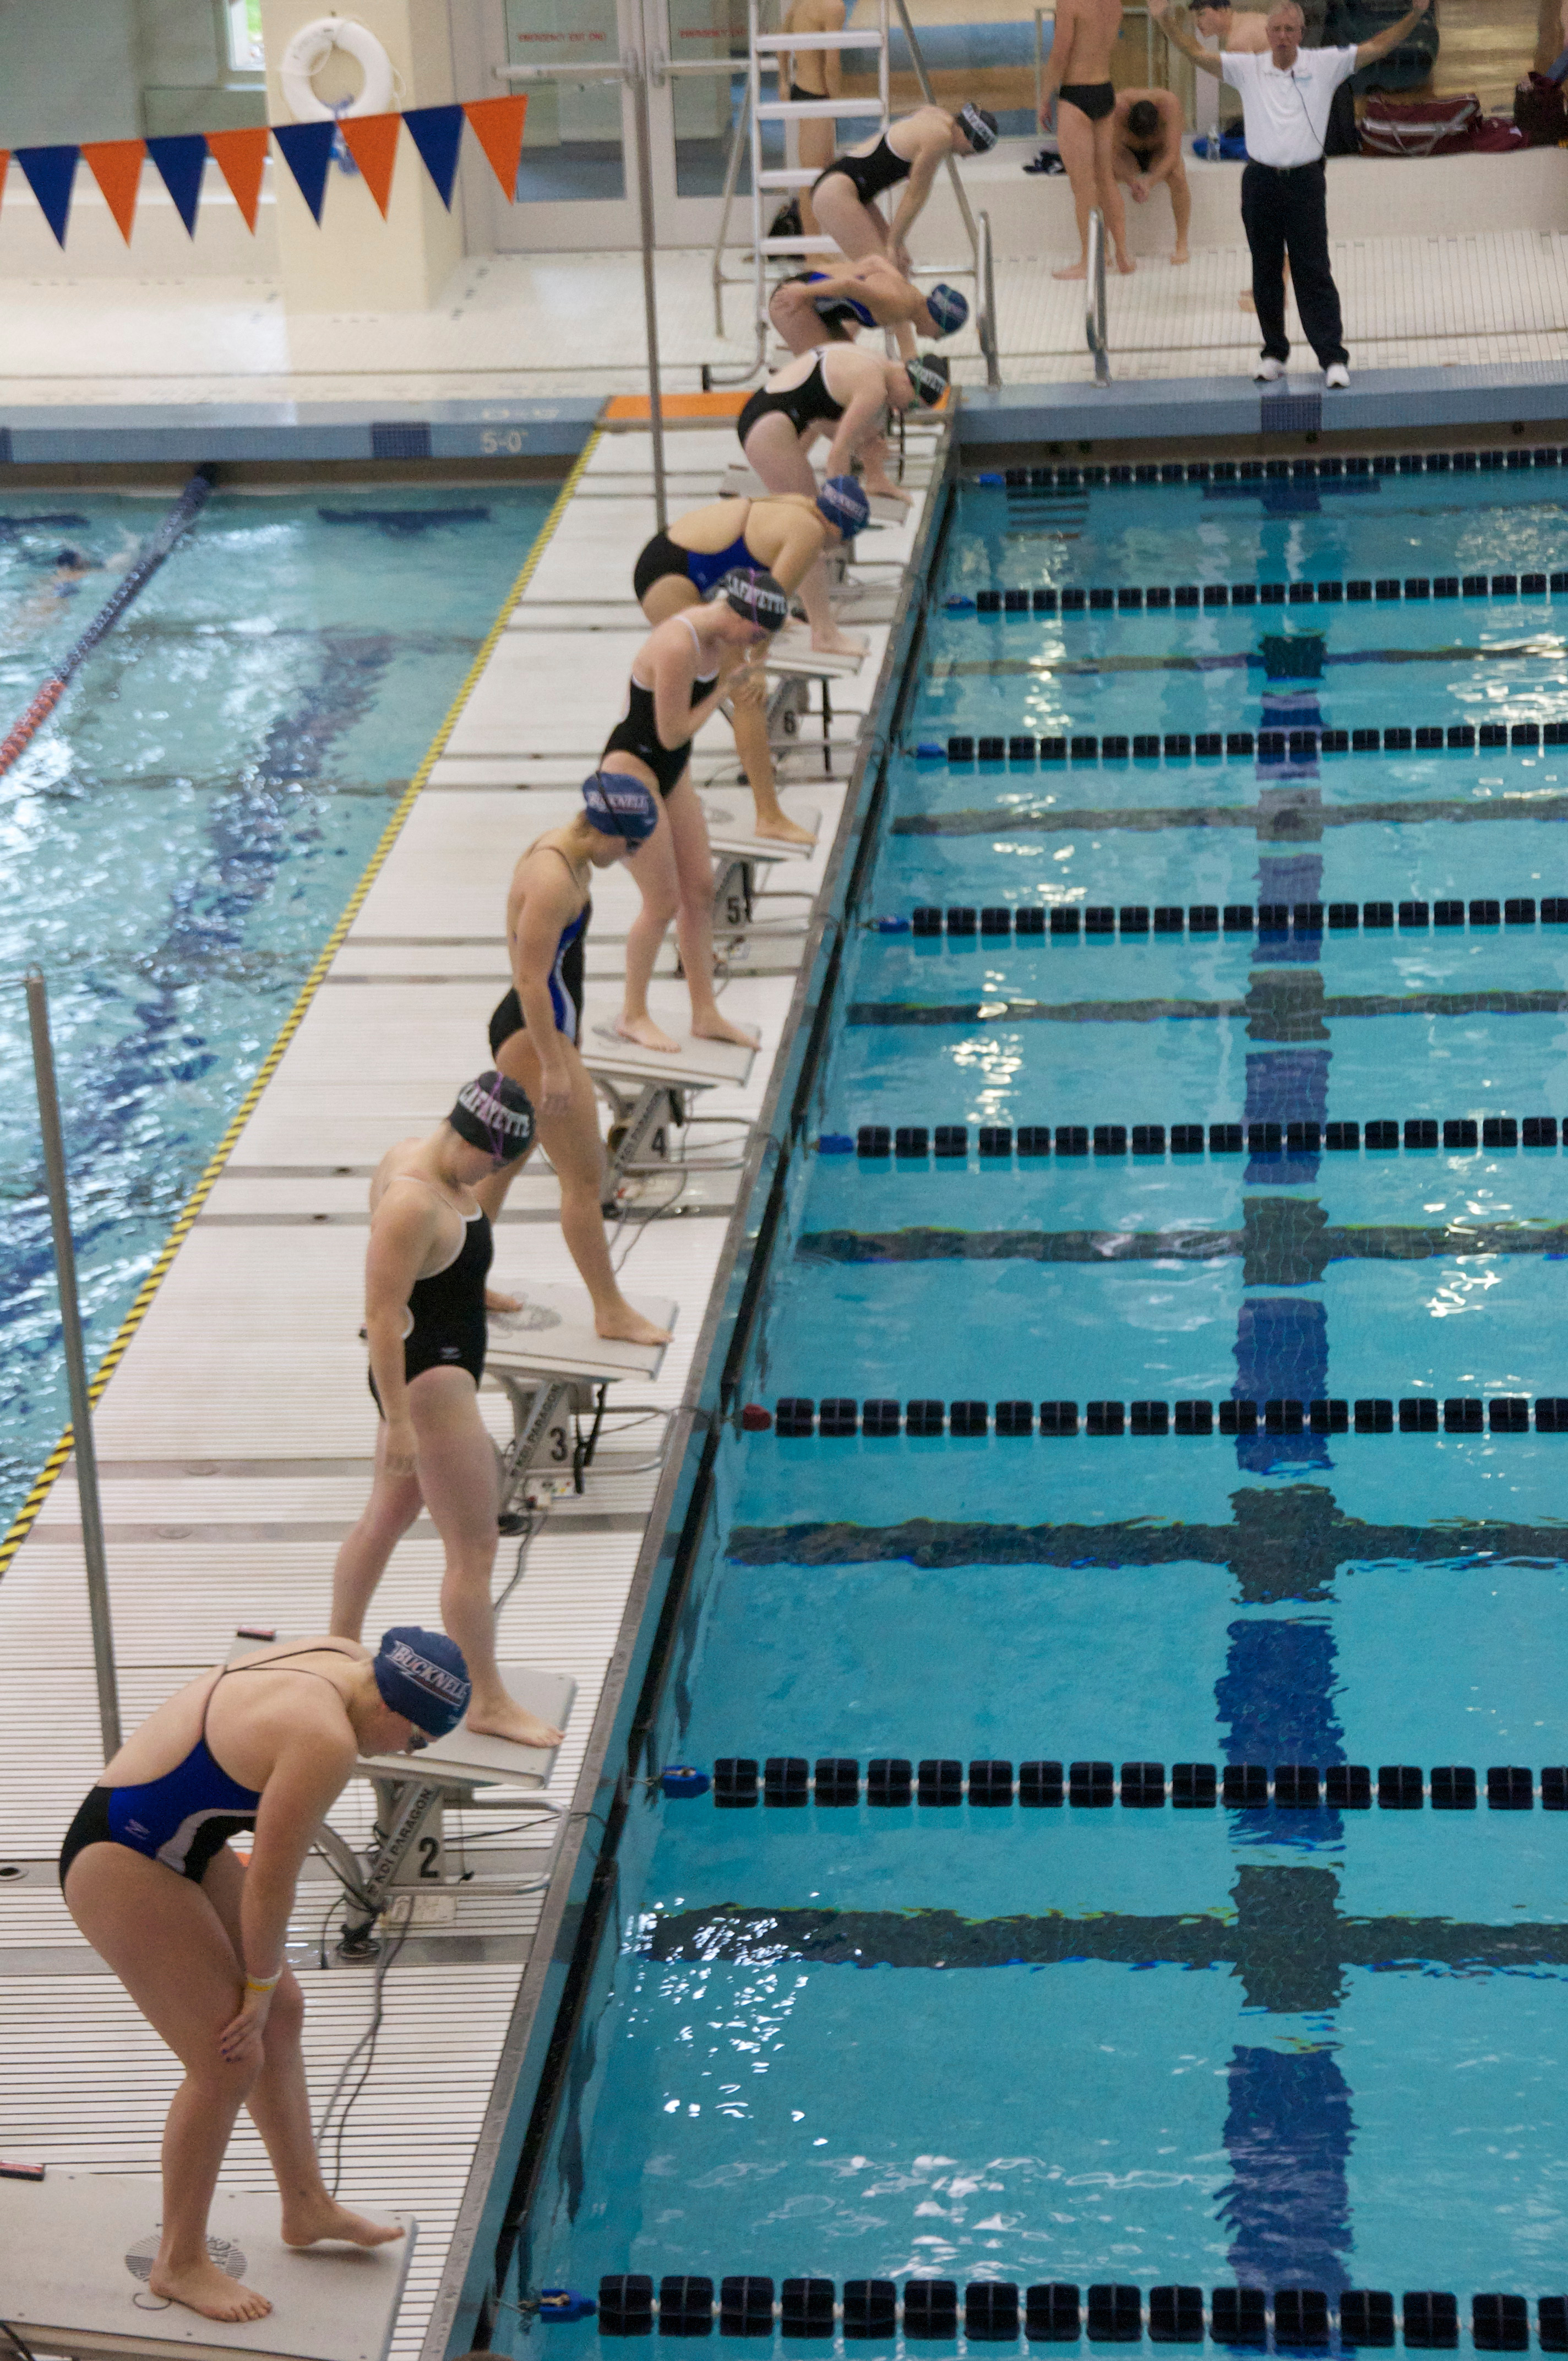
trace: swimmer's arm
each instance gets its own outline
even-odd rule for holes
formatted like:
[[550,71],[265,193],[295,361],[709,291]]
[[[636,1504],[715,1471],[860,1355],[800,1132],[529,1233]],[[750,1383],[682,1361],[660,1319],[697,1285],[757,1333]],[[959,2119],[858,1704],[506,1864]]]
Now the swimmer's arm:
[[571,1076],[563,1051],[549,986],[550,972],[561,931],[572,916],[576,898],[564,877],[560,892],[532,891],[512,939],[512,978],[529,1039],[540,1061],[542,1089],[538,1114],[554,1115],[565,1112],[571,1094]]
[[1173,101],[1171,108],[1160,108],[1165,146],[1161,156],[1143,177],[1149,187],[1157,186],[1168,180],[1181,159],[1180,144],[1183,122],[1179,102]]
[[913,164],[903,197],[888,230],[886,252],[893,258],[906,254],[908,234],[927,200],[940,157],[935,145],[923,149]]
[[1077,16],[1076,0],[1058,0],[1053,27],[1051,46],[1042,80],[1039,120],[1043,128],[1047,126],[1049,109],[1060,87],[1072,44],[1072,35]]
[[852,458],[876,435],[886,402],[886,389],[880,368],[868,376],[862,388],[856,391],[837,425],[824,470],[827,477],[849,473]]
[[389,1473],[413,1473],[412,1423],[408,1407],[403,1344],[410,1294],[436,1235],[439,1216],[430,1191],[389,1191],[373,1217],[366,1267],[366,1323],[370,1365],[388,1429]]
[[1223,54],[1208,50],[1196,38],[1188,26],[1179,24],[1168,12],[1169,0],[1148,0],[1151,16],[1162,26],[1168,40],[1197,67],[1219,79],[1223,79]]
[[[841,94],[843,51],[831,48],[818,53],[821,60],[826,95],[836,99]],[[831,32],[843,31],[847,16],[843,0],[828,0],[819,9],[819,29]],[[1568,13],[1568,0],[1563,0],[1564,9]]]
[[729,676],[738,667],[720,659],[719,674],[713,688],[697,705],[688,704],[695,675],[690,655],[662,652],[655,664],[654,698],[655,726],[661,744],[671,752],[689,743],[725,699]]
[[811,515],[797,511],[785,522],[769,569],[786,593],[794,593],[827,544],[824,534]]
[[242,1967],[247,1976],[267,1980],[284,1963],[284,1945],[300,1873],[321,1824],[353,1773],[356,1750],[351,1734],[330,1724],[323,1716],[323,1726],[290,1739],[266,1783],[257,1817],[255,1839],[241,1896]]

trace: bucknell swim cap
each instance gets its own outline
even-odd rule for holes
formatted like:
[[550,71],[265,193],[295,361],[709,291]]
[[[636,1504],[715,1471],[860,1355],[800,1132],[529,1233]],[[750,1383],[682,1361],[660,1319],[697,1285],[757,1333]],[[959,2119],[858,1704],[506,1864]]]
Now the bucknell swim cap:
[[490,1069],[463,1087],[446,1120],[450,1126],[466,1143],[489,1154],[498,1164],[514,1161],[527,1152],[534,1137],[534,1112],[526,1093],[516,1082]]
[[870,514],[869,498],[860,481],[852,476],[841,475],[827,479],[817,496],[817,504],[821,513],[848,540],[867,524]]
[[657,826],[659,807],[655,794],[643,782],[628,774],[600,771],[590,775],[582,785],[585,818],[595,829],[609,836],[619,836],[633,846],[646,840]]
[[788,620],[789,605],[786,594],[769,572],[736,567],[724,577],[715,596],[723,599],[735,613],[770,633],[777,631]]
[[999,134],[997,117],[991,112],[969,101],[958,112],[956,120],[966,135],[973,150],[981,153],[988,152],[997,144]]
[[468,1708],[472,1687],[464,1655],[447,1635],[413,1627],[395,1627],[385,1631],[372,1666],[382,1703],[433,1738],[444,1737],[457,1726]]
[[927,354],[909,359],[904,365],[918,401],[925,406],[935,407],[940,402],[948,385],[948,364],[946,357]]
[[942,282],[932,287],[925,299],[938,335],[944,336],[955,334],[963,327],[970,314],[970,307],[967,301],[959,291]]

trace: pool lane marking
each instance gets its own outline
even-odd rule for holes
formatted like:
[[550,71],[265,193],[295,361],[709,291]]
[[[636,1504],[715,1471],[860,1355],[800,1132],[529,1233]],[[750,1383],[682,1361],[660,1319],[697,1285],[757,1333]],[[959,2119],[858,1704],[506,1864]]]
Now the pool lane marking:
[[[422,759],[411,780],[272,1045],[179,1215],[90,1383],[89,1400],[94,1407],[142,1322],[162,1281],[226,1164],[229,1156],[298,1030],[369,891],[392,850],[413,807],[505,629],[509,616],[526,589],[601,437],[596,428],[576,460]],[[66,1426],[0,1543],[0,1577],[5,1573],[72,1452],[72,1430]]]
[[[1193,806],[1115,809],[1084,807],[1027,811],[1006,807],[962,810],[951,814],[915,815],[894,820],[893,836],[936,837],[1069,832],[1081,829],[1159,831],[1164,829],[1255,829],[1269,831],[1281,841],[1303,841],[1304,831],[1279,829],[1280,806]],[[1557,822],[1568,819],[1568,796],[1531,796],[1522,791],[1496,799],[1415,798],[1347,806],[1310,805],[1312,828],[1527,819]]]
[[[1324,1038],[1323,1025],[1342,1017],[1377,1016],[1557,1014],[1568,1011],[1568,991],[1499,991],[1445,994],[1331,995],[1307,991],[1262,991],[1255,988],[1245,999],[1208,1001],[1157,998],[1046,1003],[1030,1000],[992,1000],[947,1004],[860,1002],[850,1005],[846,1019],[850,1026],[934,1027],[986,1023],[1147,1023],[1164,1020],[1252,1018],[1252,1038],[1293,1040]],[[1316,973],[1283,971],[1288,981],[1303,984],[1317,981]]]

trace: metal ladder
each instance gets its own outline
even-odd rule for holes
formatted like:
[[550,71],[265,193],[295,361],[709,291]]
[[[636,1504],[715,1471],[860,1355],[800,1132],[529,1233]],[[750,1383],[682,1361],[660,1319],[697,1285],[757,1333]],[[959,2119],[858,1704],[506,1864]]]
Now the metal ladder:
[[[877,29],[789,35],[762,29],[762,13],[768,0],[749,0],[749,61],[743,115],[729,146],[720,225],[712,261],[716,334],[724,335],[723,287],[746,282],[726,278],[722,267],[743,143],[749,137],[751,174],[751,273],[757,357],[747,368],[734,372],[704,368],[704,385],[744,381],[765,366],[769,258],[839,253],[834,240],[825,236],[767,236],[764,233],[764,208],[782,192],[808,188],[817,175],[812,169],[795,166],[767,168],[762,158],[762,124],[867,115],[871,105],[867,98],[797,102],[763,98],[762,76],[783,54],[797,49],[876,49],[878,58],[877,106],[881,131],[891,118],[889,0],[878,0]],[[947,170],[971,250],[968,263],[917,267],[911,276],[927,280],[970,278],[976,286],[976,324],[991,387],[1000,386],[988,217],[976,221],[952,157]],[[925,103],[937,102],[905,0],[894,0]]]

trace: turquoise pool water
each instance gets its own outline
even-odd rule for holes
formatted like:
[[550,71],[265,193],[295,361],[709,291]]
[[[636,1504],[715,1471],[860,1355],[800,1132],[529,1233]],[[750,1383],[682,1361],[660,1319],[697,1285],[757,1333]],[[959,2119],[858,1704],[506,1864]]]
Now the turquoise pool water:
[[[1299,2350],[1278,2292],[1317,2290],[1348,2348],[1356,2290],[1386,2291],[1419,2345],[1422,2294],[1452,2295],[1463,2349],[1478,2293],[1553,2299],[1568,2286],[1563,1843],[1543,1770],[1568,1758],[1563,1692],[1568,1436],[1491,1429],[1492,1403],[1566,1394],[1563,1148],[1480,1145],[1480,1126],[1567,1115],[1568,931],[1538,913],[1567,890],[1568,748],[1010,763],[919,758],[954,735],[1241,731],[1568,719],[1567,602],[1537,598],[1056,617],[943,610],[985,588],[1546,571],[1563,563],[1565,478],[1546,477],[1052,491],[961,487],[820,1093],[822,1138],[772,1269],[751,1386],[759,1401],[844,1400],[860,1432],[748,1434],[725,1481],[718,1545],[688,1608],[662,1739],[691,1764],[850,1762],[851,1803],[650,1799],[644,1858],[618,1890],[621,1950],[582,2045],[519,2284],[598,2290],[603,2277],[885,2280],[977,2282],[1137,2290],[1130,2340],[1148,2334],[1153,2288],[1216,2289],[1264,2290],[1277,2350]],[[872,1803],[869,1764],[1157,1765],[1161,1806],[1055,1802]],[[928,907],[1225,906],[1248,906],[1245,933],[921,939],[877,926]],[[1421,926],[1258,932],[1260,906],[1425,901]],[[1090,1403],[1206,1404],[1210,1433],[1090,1433]],[[1255,1766],[1262,1799],[1175,1809],[1175,1765]],[[1294,1767],[1366,1766],[1371,1806],[1287,1808]],[[1432,925],[1438,900],[1530,899],[1530,923]],[[863,1404],[940,1404],[943,1433],[863,1432]],[[1475,1123],[1473,1148],[1405,1147],[1411,1118]],[[844,1153],[873,1125],[925,1127],[918,1153]],[[1523,1766],[1530,1810],[1488,1809],[1491,1767]],[[1061,1154],[1056,1126],[1125,1126],[1105,1153]],[[1446,1810],[1433,1772],[1475,1770],[1478,1808]],[[1385,1808],[1383,1768],[1413,1767],[1420,1809]],[[1248,1126],[1315,1124],[1315,1145],[1252,1145]],[[620,2342],[587,2322],[541,2332],[576,2353]],[[1077,1432],[1046,1439],[1037,1406],[1071,1400]],[[1303,1405],[1302,1432],[1264,1430],[1267,1402]],[[1396,1405],[1437,1405],[1437,1432],[1401,1431]],[[986,1432],[954,1434],[951,1404],[983,1402]],[[1001,1401],[1029,1405],[1030,1433],[997,1433]],[[1307,1426],[1310,1403],[1343,1404],[1345,1432]],[[1447,1431],[1449,1402],[1479,1404],[1480,1432]],[[1354,1405],[1380,1402],[1393,1431],[1354,1431]],[[931,1154],[937,1126],[966,1127],[962,1153]],[[1021,1126],[1051,1127],[1049,1154],[1019,1154]],[[1163,1126],[1158,1152],[1129,1153],[1134,1125]],[[1199,1153],[1171,1153],[1174,1126],[1201,1126]],[[1244,1126],[1241,1152],[1209,1144],[1213,1124]],[[1255,1402],[1259,1433],[1218,1431]]]
[[[81,673],[40,734],[0,782],[0,974],[39,963],[49,983],[90,1360],[103,1352],[258,1067],[468,666],[554,497],[550,488],[430,489],[264,496],[219,494]],[[24,1001],[13,987],[0,1035],[0,1248],[9,1282],[0,1320],[0,1530],[9,1519],[68,1417]],[[0,700],[6,729],[106,597],[170,502],[99,493],[9,496],[0,522]]]

